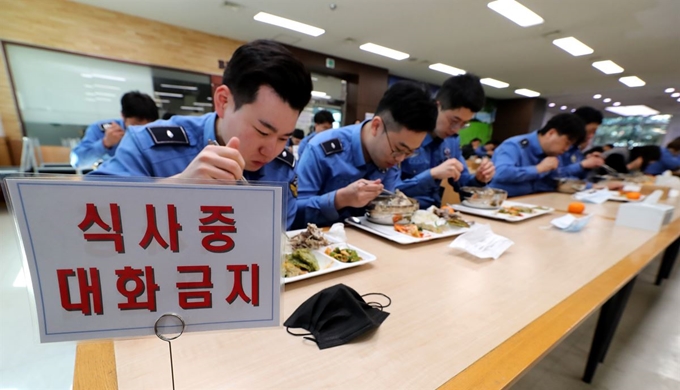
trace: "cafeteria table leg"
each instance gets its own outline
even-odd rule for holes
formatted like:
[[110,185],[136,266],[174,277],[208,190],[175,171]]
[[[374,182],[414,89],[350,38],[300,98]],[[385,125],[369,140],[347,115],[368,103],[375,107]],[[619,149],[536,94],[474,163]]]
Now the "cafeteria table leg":
[[674,264],[678,256],[678,252],[680,247],[680,238],[678,238],[665,250],[659,270],[656,278],[655,285],[661,285],[663,279],[668,279]]
[[603,361],[622,315],[629,297],[633,288],[636,277],[634,277],[602,306],[592,343],[585,371],[582,380],[587,383],[591,383],[596,370],[599,363]]

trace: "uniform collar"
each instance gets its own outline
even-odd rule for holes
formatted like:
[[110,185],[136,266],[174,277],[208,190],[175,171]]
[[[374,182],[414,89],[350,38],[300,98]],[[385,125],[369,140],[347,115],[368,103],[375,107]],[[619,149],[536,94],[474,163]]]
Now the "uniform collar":
[[360,124],[350,126],[350,145],[352,157],[355,166],[359,167],[366,165],[366,161],[364,157],[361,136],[361,131],[365,121]]
[[541,147],[540,144],[537,131],[535,131],[530,134],[528,138],[529,142],[529,147],[532,154],[538,156],[543,156],[546,154],[545,153]]
[[216,140],[216,132],[215,125],[217,116],[216,112],[208,113],[204,126],[203,141],[207,146],[208,140]]

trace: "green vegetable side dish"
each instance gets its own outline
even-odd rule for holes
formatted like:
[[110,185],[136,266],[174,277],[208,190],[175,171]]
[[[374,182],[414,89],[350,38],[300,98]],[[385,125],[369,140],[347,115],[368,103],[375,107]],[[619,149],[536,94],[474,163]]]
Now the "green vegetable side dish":
[[284,277],[292,277],[301,275],[319,270],[319,266],[315,257],[309,249],[297,249],[291,254],[286,255],[286,257],[282,266],[282,272],[284,273]]
[[345,263],[349,263],[356,262],[362,260],[362,259],[355,250],[347,248],[341,248],[337,247],[331,251],[330,247],[325,250],[325,254],[337,260]]

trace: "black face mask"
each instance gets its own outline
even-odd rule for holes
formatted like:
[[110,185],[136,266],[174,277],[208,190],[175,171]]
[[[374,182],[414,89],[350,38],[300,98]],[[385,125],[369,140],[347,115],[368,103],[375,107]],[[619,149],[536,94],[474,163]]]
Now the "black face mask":
[[[367,302],[353,289],[342,284],[337,285],[324,289],[308,299],[284,322],[287,332],[295,336],[314,336],[304,338],[315,342],[320,349],[329,348],[347,343],[364,333],[379,326],[390,314],[381,310],[385,307],[391,304],[390,298],[383,294],[377,293],[371,293],[363,295],[380,295],[388,299],[389,303],[384,306],[376,302]],[[306,334],[294,334],[288,328],[301,328],[311,332]]]

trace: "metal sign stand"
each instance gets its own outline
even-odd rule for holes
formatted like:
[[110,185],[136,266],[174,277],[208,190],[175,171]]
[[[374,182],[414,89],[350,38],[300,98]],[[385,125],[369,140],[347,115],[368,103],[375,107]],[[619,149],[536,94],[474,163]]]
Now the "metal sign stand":
[[[175,390],[174,371],[173,359],[171,341],[176,339],[180,337],[183,333],[186,326],[185,322],[182,317],[177,314],[173,313],[167,313],[162,315],[158,318],[154,324],[154,331],[157,337],[162,340],[168,342],[169,350],[170,363],[172,383],[172,389]],[[177,319],[181,325],[181,328],[178,334],[170,337],[164,335],[160,332],[159,327],[159,322],[166,317],[173,317]]]

